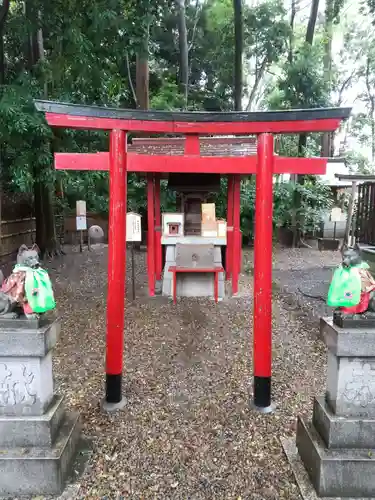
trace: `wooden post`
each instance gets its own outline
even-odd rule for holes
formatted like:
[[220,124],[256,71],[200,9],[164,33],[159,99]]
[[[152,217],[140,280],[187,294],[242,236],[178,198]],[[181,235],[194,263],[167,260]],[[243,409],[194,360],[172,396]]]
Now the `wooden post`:
[[232,265],[232,253],[233,231],[233,175],[228,175],[227,196],[227,237],[226,260],[226,278],[227,280],[231,279]]
[[147,176],[147,207],[148,225],[147,252],[147,264],[148,279],[149,295],[154,297],[155,293],[155,230],[154,189],[154,176],[151,172]]
[[162,251],[161,238],[162,234],[161,223],[160,200],[160,175],[155,175],[155,258],[156,276],[156,280],[161,280],[162,276]]
[[273,147],[273,134],[259,134],[257,151],[258,163],[256,177],[255,228],[254,261],[254,286],[253,339],[254,345],[253,349],[254,365],[254,407],[265,413],[272,411],[271,402],[272,337],[272,241],[273,223],[272,219],[273,203],[273,164],[274,160]]
[[136,297],[135,290],[135,268],[134,249],[135,244],[133,241],[131,244],[131,259],[132,277],[132,298],[134,302]]
[[[352,223],[353,216],[354,202],[357,190],[357,181],[352,181],[352,188],[350,200],[349,199],[348,214],[346,224],[344,240],[344,245],[349,243],[350,231]],[[352,238],[353,240],[354,236],[354,234]]]
[[126,132],[119,130],[111,130],[110,135],[110,192],[109,217],[108,274],[107,317],[106,352],[106,394],[104,408],[108,410],[116,409],[122,406],[122,380],[123,358],[125,282],[126,268],[126,241],[127,169],[127,151]]
[[240,176],[236,175],[233,181],[233,228],[231,250],[231,254],[232,262],[231,266],[232,278],[232,295],[236,295],[238,292],[238,284],[240,267],[239,258],[241,252],[240,245],[240,239],[241,235],[240,230],[240,186],[241,180]]

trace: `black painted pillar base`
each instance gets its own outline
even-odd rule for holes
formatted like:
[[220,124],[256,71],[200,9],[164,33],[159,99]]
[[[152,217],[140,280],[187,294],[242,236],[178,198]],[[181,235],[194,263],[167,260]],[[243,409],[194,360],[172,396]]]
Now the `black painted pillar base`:
[[110,412],[122,409],[125,406],[126,402],[122,395],[122,373],[114,375],[112,374],[106,374],[106,390],[105,399],[102,404],[102,407],[104,411]]
[[271,404],[271,377],[262,377],[254,376],[254,396],[253,405],[255,409],[262,413],[269,413],[273,412],[273,408]]

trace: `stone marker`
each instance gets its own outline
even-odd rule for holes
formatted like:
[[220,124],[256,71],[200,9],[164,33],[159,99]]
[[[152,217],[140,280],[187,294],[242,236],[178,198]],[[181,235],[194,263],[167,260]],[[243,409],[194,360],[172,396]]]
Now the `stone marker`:
[[80,434],[78,415],[69,415],[65,412],[62,396],[54,394],[52,363],[52,351],[60,334],[60,323],[58,319],[47,320],[43,317],[43,321],[11,320],[2,319],[0,327],[0,496],[33,495],[58,495],[63,491],[66,478],[74,459]]
[[319,496],[349,498],[375,498],[375,328],[341,328],[335,324],[331,318],[321,318],[321,336],[328,348],[327,388],[325,397],[315,398],[312,423],[306,423],[302,418],[298,419],[296,444],[301,459]]

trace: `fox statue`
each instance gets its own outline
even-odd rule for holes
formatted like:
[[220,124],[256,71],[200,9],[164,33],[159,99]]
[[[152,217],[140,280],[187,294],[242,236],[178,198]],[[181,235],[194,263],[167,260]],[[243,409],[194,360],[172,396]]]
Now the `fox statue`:
[[369,270],[369,265],[362,259],[358,245],[352,247],[343,246],[342,253],[342,265],[335,271],[328,293],[327,305],[337,308],[334,314],[353,320],[370,317],[375,319],[375,280]]
[[36,244],[29,248],[23,244],[19,249],[17,257],[17,263],[9,277],[5,281],[2,272],[0,278],[2,282],[0,290],[0,316],[5,319],[15,319],[23,316],[29,319],[37,319],[39,315],[55,308],[55,301],[51,283],[47,272],[40,267],[39,253],[39,249]]

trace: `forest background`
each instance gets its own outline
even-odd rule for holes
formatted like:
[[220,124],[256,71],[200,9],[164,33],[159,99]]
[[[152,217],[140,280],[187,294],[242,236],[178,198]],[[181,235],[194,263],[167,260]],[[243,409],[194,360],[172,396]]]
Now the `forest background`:
[[[88,152],[108,150],[108,135],[104,132],[73,130],[51,130],[34,108],[32,98],[130,108],[176,110],[206,110],[210,111],[309,108],[325,106],[354,106],[351,118],[335,136],[314,134],[282,137],[279,142],[279,153],[290,156],[341,155],[353,172],[374,173],[375,157],[375,0],[106,0],[0,0],[0,157],[2,193],[28,193],[33,201],[33,209],[36,219],[36,240],[43,252],[53,253],[58,249],[55,216],[73,210],[77,199],[86,199],[88,211],[104,214],[108,213],[108,174],[103,172],[56,172],[53,168],[53,153],[57,151]],[[323,212],[332,204],[329,189],[309,176],[300,176],[290,182],[275,184],[274,207],[274,226],[295,227],[297,219],[303,234],[317,228]],[[251,239],[253,228],[254,200],[254,180],[250,178],[241,182],[241,227],[245,236]],[[128,180],[128,209],[144,213],[146,204],[145,181],[130,173]],[[221,191],[215,198],[218,215],[225,216],[226,182],[223,178]],[[174,209],[174,194],[162,184],[162,210]]]

